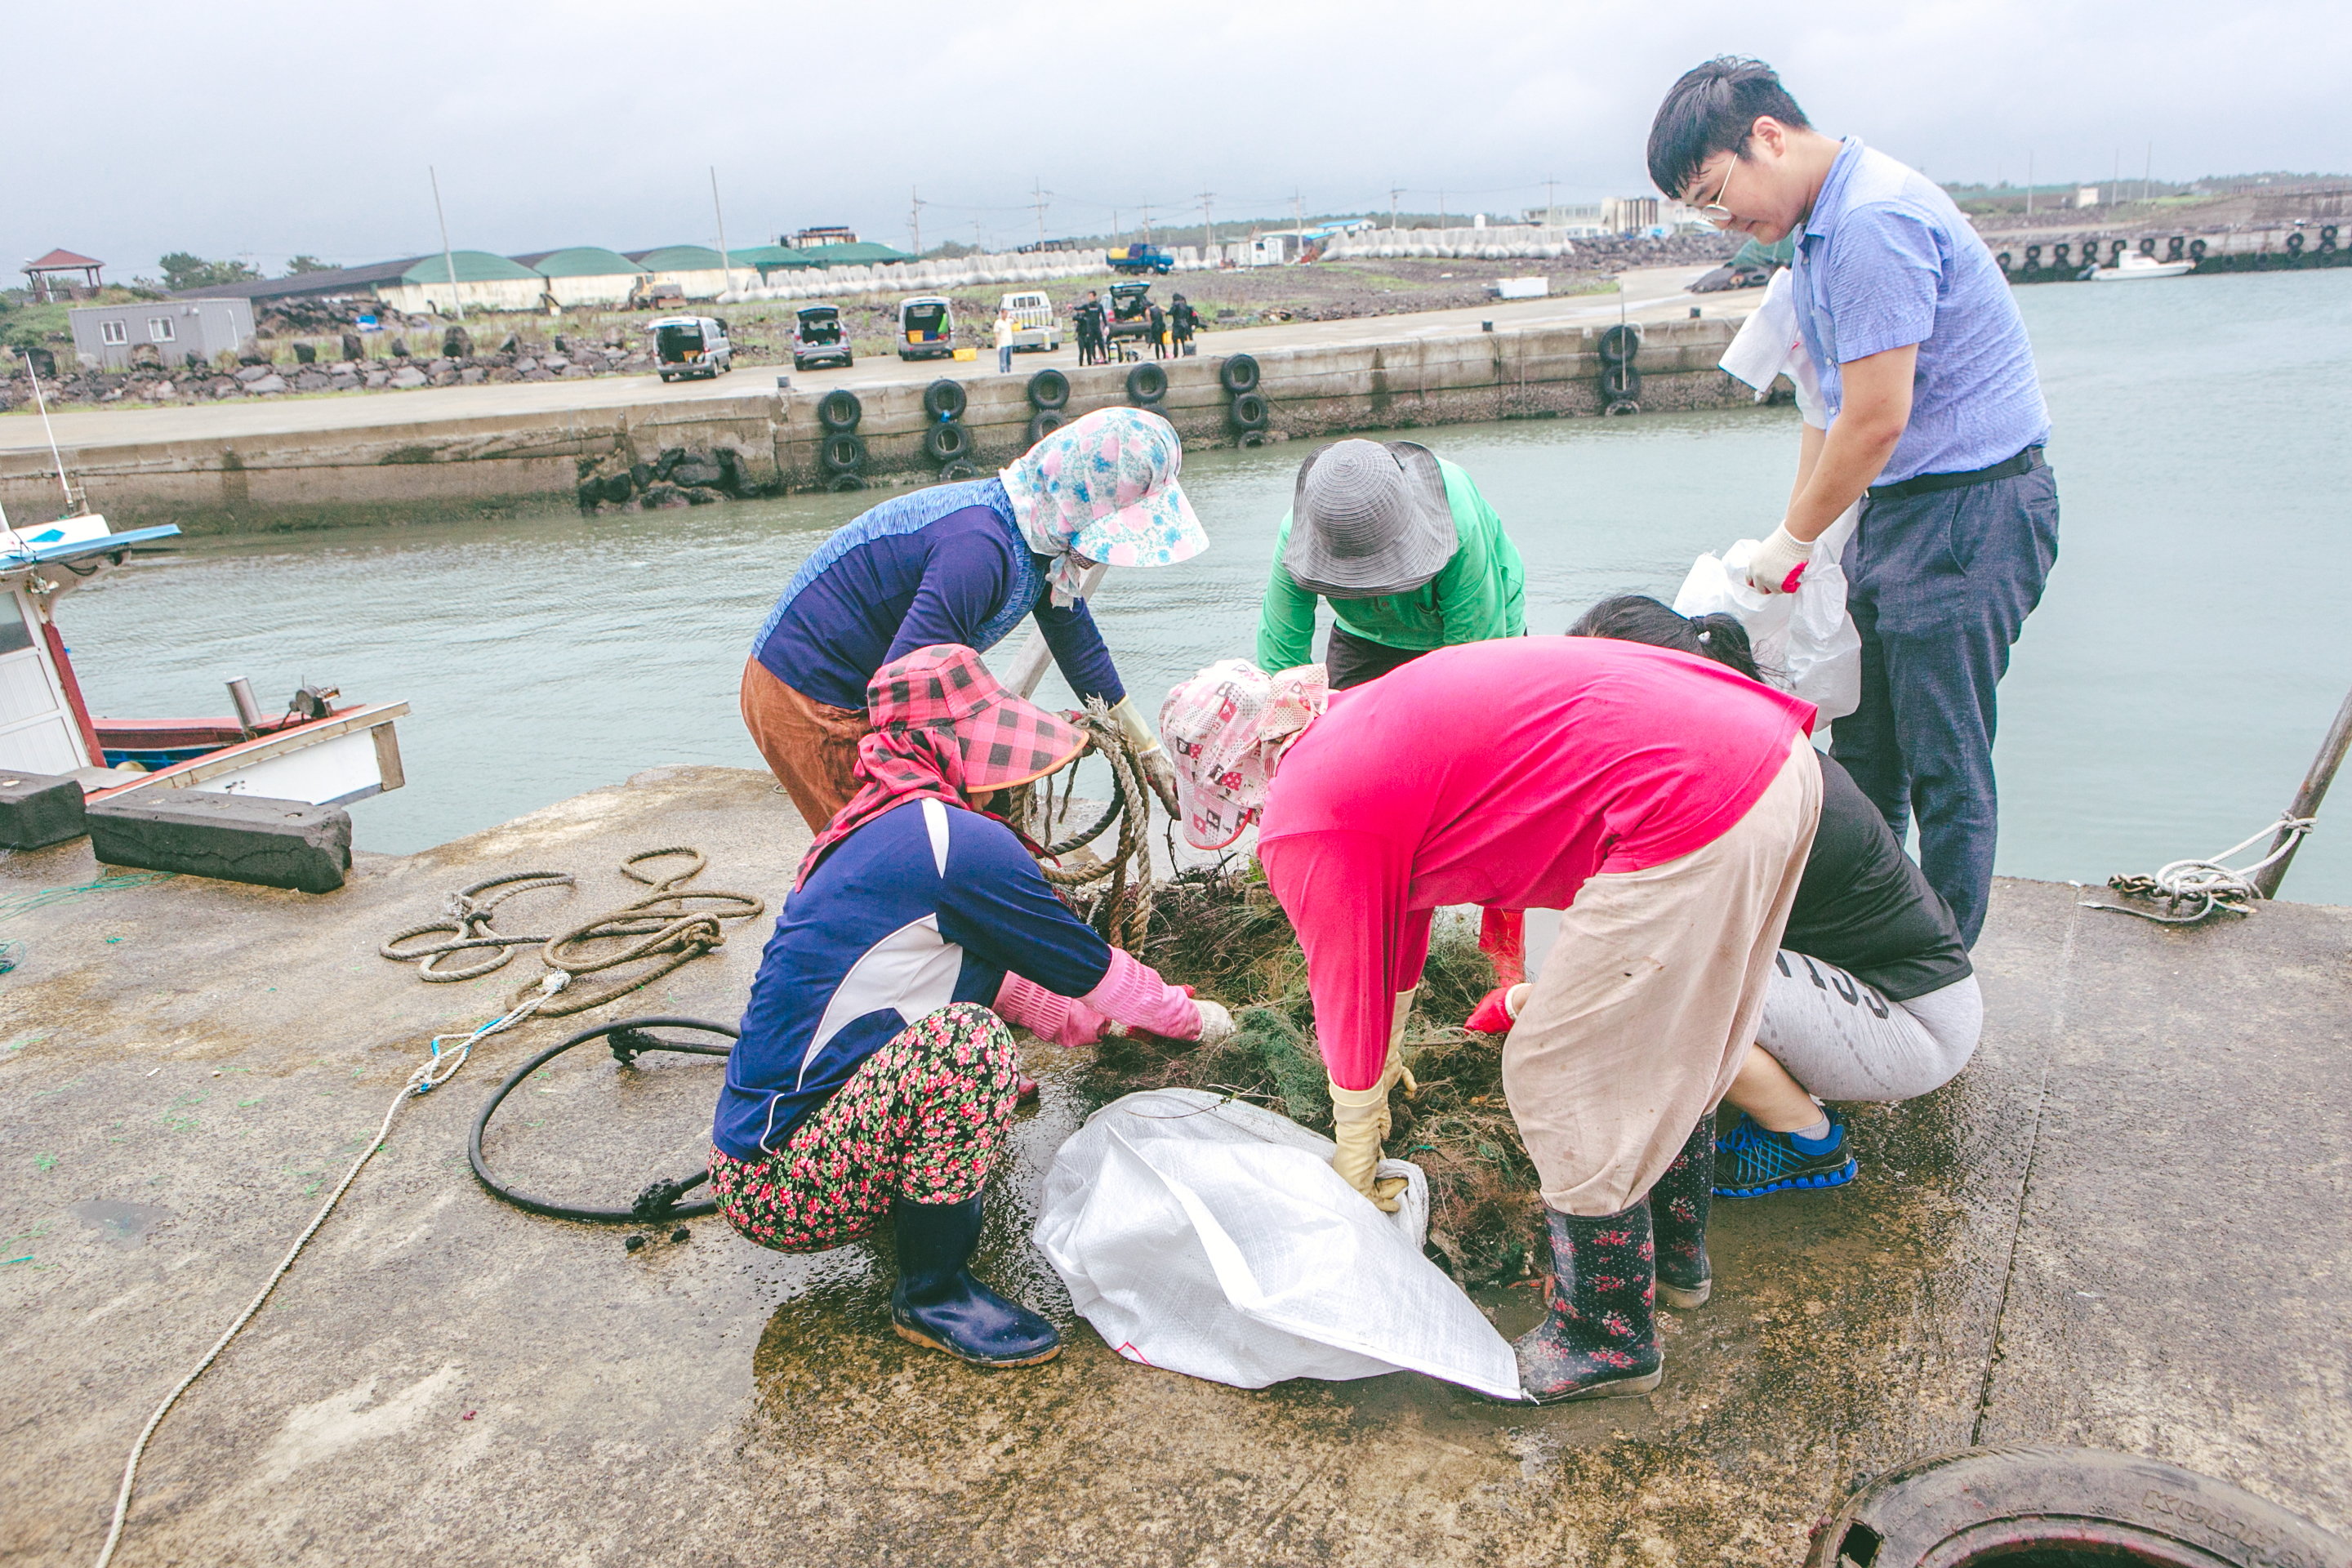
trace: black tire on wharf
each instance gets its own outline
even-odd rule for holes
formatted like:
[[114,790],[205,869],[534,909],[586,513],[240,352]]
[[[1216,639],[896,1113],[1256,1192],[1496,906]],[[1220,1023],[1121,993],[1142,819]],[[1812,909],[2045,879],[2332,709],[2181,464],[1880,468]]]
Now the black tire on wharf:
[[1625,402],[1637,401],[1640,395],[1641,377],[1639,371],[1630,363],[1608,365],[1601,374],[1600,384],[1602,397],[1609,402]]
[[1058,369],[1047,368],[1037,372],[1029,378],[1026,389],[1028,399],[1034,409],[1040,411],[1058,411],[1066,406],[1070,395],[1069,382],[1065,373]]
[[2284,1508],[2219,1481],[2149,1458],[2091,1449],[2017,1446],[1978,1448],[1914,1460],[1866,1484],[1817,1529],[1806,1568],[1864,1563],[1871,1568],[1915,1568],[1930,1562],[1966,1568],[1996,1563],[2111,1563],[2122,1565],[2336,1563],[2352,1554],[2352,1545]]
[[2207,242],[2200,237],[2190,241],[2189,247],[2189,257],[2195,261],[2200,263],[2205,259],[2208,249]]
[[1639,330],[1629,323],[1619,323],[1609,328],[1600,336],[1599,352],[1605,365],[1630,364],[1639,351],[1641,337]]
[[866,482],[860,475],[854,473],[841,473],[834,476],[828,482],[826,488],[829,491],[836,493],[861,490],[866,489]]
[[1244,353],[1229,356],[1221,363],[1219,370],[1220,383],[1229,395],[1237,395],[1256,391],[1261,378],[1260,366],[1254,357]]
[[943,482],[955,482],[967,481],[980,477],[980,470],[972,462],[959,459],[946,464],[940,469],[939,478]]
[[1229,419],[1236,432],[1245,434],[1265,432],[1270,423],[1270,408],[1266,399],[1260,393],[1249,392],[1235,395],[1229,405]]
[[1028,423],[1027,438],[1029,446],[1033,447],[1046,436],[1068,424],[1066,416],[1057,408],[1045,408],[1037,412]]
[[2169,238],[2167,245],[2166,261],[2178,261],[2183,258],[2185,240],[2183,236],[2174,236]]
[[818,402],[816,412],[820,426],[828,432],[850,432],[855,430],[862,418],[862,405],[856,395],[845,389],[837,388],[825,394]]
[[1156,363],[1146,362],[1137,364],[1126,377],[1126,389],[1130,403],[1137,406],[1149,408],[1157,405],[1168,391],[1168,379],[1165,370]]
[[931,383],[923,393],[923,404],[927,415],[934,420],[960,421],[969,403],[966,393],[960,384],[950,379],[941,378]]
[[952,418],[927,426],[924,435],[925,453],[931,460],[945,465],[969,457],[972,448],[966,427]]
[[867,452],[862,437],[849,430],[836,430],[826,437],[819,447],[820,465],[828,475],[836,476],[857,473],[866,461]]
[[2140,255],[2152,258],[2156,255],[2157,241],[2153,237],[2144,237],[2139,240],[2137,248]]

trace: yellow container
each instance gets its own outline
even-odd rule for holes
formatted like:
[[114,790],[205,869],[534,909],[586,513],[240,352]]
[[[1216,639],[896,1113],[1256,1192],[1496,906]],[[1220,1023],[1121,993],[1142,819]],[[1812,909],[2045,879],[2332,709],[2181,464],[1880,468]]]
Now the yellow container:
[[953,358],[958,361],[971,361],[976,359],[977,352],[976,348],[968,347],[957,349],[953,353]]

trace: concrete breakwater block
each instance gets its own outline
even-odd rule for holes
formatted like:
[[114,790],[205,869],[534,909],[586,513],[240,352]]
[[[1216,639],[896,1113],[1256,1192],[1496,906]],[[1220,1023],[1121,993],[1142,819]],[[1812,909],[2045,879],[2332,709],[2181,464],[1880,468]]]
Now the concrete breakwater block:
[[86,831],[83,787],[78,780],[70,777],[0,771],[0,847],[15,849],[37,848],[76,838]]
[[88,805],[87,819],[95,857],[104,864],[168,871],[317,893],[341,888],[351,864],[352,825],[345,810],[302,802],[185,789],[146,791]]

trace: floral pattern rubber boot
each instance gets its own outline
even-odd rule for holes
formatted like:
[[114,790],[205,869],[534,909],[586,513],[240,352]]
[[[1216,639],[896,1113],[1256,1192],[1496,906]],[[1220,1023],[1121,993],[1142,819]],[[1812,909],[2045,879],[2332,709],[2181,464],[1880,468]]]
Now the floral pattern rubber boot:
[[1548,1209],[1554,1268],[1546,1286],[1547,1320],[1515,1343],[1522,1390],[1536,1404],[1646,1394],[1661,1383],[1663,1360],[1655,1331],[1654,1305],[1655,1258],[1649,1205],[1644,1201],[1618,1215],[1591,1219]]
[[1712,1294],[1711,1267],[1706,1246],[1715,1168],[1715,1118],[1712,1111],[1702,1116],[1687,1142],[1648,1194],[1656,1251],[1655,1268],[1657,1300],[1668,1307],[1685,1310],[1704,1305]]

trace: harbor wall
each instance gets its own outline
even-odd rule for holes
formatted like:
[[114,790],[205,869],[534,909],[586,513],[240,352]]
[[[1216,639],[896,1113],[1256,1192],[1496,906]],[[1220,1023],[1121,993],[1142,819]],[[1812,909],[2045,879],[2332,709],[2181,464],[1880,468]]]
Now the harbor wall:
[[[577,506],[583,479],[656,462],[665,451],[730,455],[705,474],[740,496],[824,488],[817,405],[828,384],[803,376],[799,385],[736,397],[653,401],[616,408],[471,418],[323,431],[66,448],[65,462],[91,501],[118,529],[172,523],[191,533],[230,533],[509,515]],[[1600,329],[1559,326],[1270,351],[1257,355],[1273,440],[1516,418],[1601,415]],[[1651,412],[1736,405],[1753,395],[1715,366],[1738,323],[1714,319],[1652,323],[1642,329],[1640,408]],[[869,483],[919,482],[939,469],[924,452],[923,382],[858,388]],[[1034,368],[1016,359],[1013,375],[962,375],[972,459],[984,472],[1025,450],[1033,413],[1025,387]],[[1169,388],[1155,406],[1195,448],[1238,441],[1219,375],[1220,355],[1161,361]],[[42,516],[57,493],[54,468],[46,451],[0,454],[0,501],[19,516]],[[1068,416],[1128,402],[1129,364],[1071,369]]]

